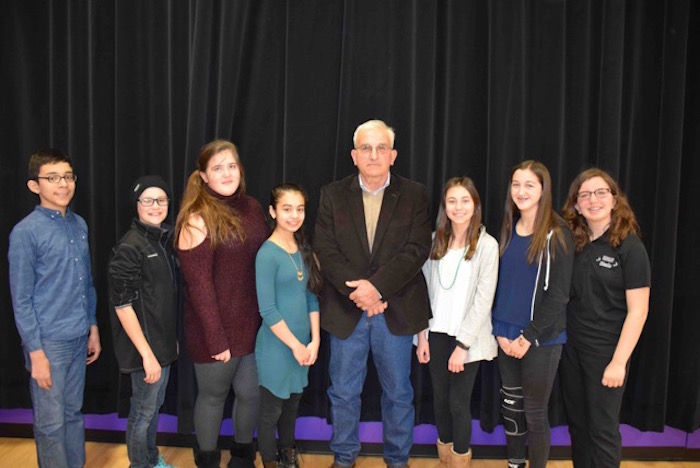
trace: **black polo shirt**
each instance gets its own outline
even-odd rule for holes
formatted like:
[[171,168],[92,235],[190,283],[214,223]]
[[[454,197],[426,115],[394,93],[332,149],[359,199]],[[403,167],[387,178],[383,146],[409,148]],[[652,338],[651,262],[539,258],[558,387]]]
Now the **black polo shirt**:
[[617,345],[624,321],[627,315],[626,290],[650,286],[650,263],[645,247],[637,235],[629,235],[616,250],[610,246],[606,232],[603,236],[588,244],[575,256],[572,277],[571,297],[567,310],[567,332],[569,341],[579,349],[598,354],[612,356]]

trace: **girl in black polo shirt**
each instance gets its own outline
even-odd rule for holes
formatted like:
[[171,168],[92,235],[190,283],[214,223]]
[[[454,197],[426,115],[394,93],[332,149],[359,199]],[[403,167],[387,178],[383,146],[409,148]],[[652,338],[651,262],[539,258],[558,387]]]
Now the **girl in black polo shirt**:
[[606,172],[592,167],[578,175],[571,185],[563,213],[574,234],[576,249],[572,278],[571,297],[567,311],[567,329],[568,339],[563,352],[560,370],[564,397],[572,443],[572,456],[575,467],[616,467],[620,465],[621,453],[621,437],[619,431],[619,415],[630,357],[636,345],[647,317],[650,287],[650,266],[646,250],[639,237],[639,227],[626,197],[614,179]]

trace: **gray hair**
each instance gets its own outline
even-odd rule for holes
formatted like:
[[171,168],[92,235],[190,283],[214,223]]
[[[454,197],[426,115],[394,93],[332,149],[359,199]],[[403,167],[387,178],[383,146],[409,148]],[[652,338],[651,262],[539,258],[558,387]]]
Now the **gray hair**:
[[395,132],[393,128],[388,126],[384,121],[380,120],[369,120],[359,125],[356,129],[353,136],[353,143],[355,147],[357,144],[358,135],[363,131],[368,130],[382,130],[386,131],[389,137],[391,146],[393,149],[395,138]]

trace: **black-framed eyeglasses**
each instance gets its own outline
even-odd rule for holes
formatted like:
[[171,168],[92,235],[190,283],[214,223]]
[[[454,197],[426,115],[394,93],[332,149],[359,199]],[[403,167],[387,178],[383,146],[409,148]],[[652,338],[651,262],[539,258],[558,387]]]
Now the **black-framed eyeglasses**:
[[578,201],[585,201],[590,200],[592,195],[595,195],[597,199],[602,199],[607,198],[608,195],[612,193],[610,188],[599,188],[593,191],[584,191],[578,192],[577,197]]
[[155,202],[158,206],[168,206],[170,199],[166,198],[139,198],[138,200],[142,205],[146,207],[150,207],[154,205]]
[[72,182],[76,182],[78,178],[76,174],[66,174],[62,176],[57,174],[52,174],[47,176],[37,176],[36,179],[43,179],[47,180],[50,184],[58,184],[62,178],[68,183]]

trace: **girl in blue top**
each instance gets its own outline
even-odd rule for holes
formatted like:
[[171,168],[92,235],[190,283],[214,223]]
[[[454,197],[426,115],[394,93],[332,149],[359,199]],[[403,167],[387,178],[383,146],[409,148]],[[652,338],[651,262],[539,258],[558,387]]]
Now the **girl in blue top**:
[[550,429],[548,421],[548,402],[566,336],[565,331],[565,315],[569,294],[574,249],[572,236],[566,224],[552,209],[551,179],[548,171],[542,163],[530,160],[521,163],[514,168],[511,174],[500,238],[500,260],[498,285],[492,313],[494,334],[499,344],[498,362],[502,383],[502,408],[510,468],[525,468],[526,445],[528,438],[530,468],[545,468],[548,459],[550,443]]
[[[308,383],[308,368],[316,362],[320,341],[320,323],[318,301],[316,295],[320,290],[321,280],[319,270],[309,246],[305,240],[302,227],[305,216],[306,192],[296,184],[282,183],[271,190],[269,211],[274,229],[272,234],[259,250],[256,259],[256,285],[259,308],[263,322],[258,332],[255,350],[261,397],[261,406],[258,427],[258,444],[265,467],[297,467],[295,443],[295,426],[299,403],[304,389]],[[275,437],[276,428],[279,435],[279,453]]]

